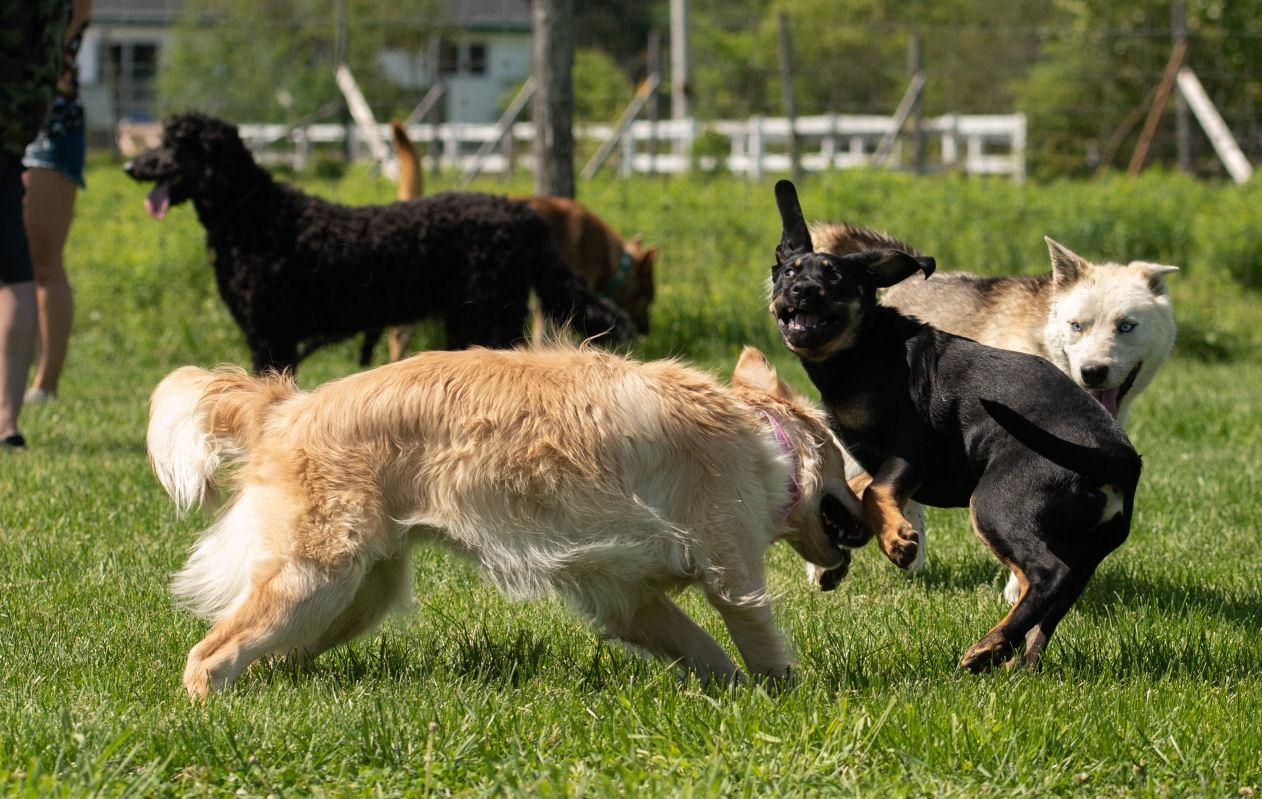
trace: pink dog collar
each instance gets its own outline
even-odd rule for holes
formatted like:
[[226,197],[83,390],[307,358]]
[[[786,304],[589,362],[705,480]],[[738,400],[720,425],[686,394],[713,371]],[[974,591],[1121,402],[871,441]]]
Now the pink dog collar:
[[788,436],[780,422],[769,412],[765,410],[759,410],[760,414],[766,419],[782,449],[789,459],[790,463],[790,473],[788,485],[789,502],[782,512],[782,518],[787,518],[796,508],[802,500],[802,490],[797,476],[798,468],[798,462],[796,452]]

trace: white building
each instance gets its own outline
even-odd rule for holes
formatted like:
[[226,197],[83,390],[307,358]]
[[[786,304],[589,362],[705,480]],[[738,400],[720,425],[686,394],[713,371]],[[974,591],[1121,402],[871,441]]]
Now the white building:
[[532,57],[531,36],[532,21],[530,0],[449,0],[442,31],[426,52],[387,50],[379,54],[379,61],[388,77],[401,85],[424,91],[437,79],[443,82],[445,90],[438,121],[481,123],[495,121],[513,93],[529,77]]
[[[418,101],[437,76],[446,88],[438,110],[430,120],[481,123],[495,120],[515,89],[531,72],[531,0],[448,0],[441,31],[433,37],[426,51],[385,50],[377,55],[387,77],[405,87],[416,88]],[[170,42],[172,28],[181,10],[182,0],[94,0],[91,19],[79,56],[81,92],[91,131],[113,131],[119,122],[149,122],[158,119],[157,77],[162,49]]]

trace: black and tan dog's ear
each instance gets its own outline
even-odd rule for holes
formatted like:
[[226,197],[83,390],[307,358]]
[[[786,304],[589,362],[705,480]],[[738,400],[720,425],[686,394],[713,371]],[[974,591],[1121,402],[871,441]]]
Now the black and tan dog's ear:
[[782,222],[782,238],[776,250],[777,264],[782,264],[795,257],[813,252],[813,246],[807,225],[804,219],[794,184],[787,180],[779,180],[775,186],[775,195]]
[[935,272],[936,262],[931,256],[916,256],[894,249],[879,249],[866,251],[846,256],[841,259],[849,264],[857,265],[866,272],[869,282],[879,288],[895,285],[918,271],[922,271],[926,279]]

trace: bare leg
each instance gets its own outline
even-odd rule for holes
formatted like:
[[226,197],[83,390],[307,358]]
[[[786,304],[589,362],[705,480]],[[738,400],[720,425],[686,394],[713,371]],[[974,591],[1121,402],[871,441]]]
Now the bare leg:
[[0,360],[0,410],[0,439],[18,433],[18,418],[22,404],[27,375],[34,350],[36,334],[36,298],[34,281],[13,284],[0,284]]
[[37,291],[38,313],[39,360],[33,386],[55,394],[66,355],[73,316],[73,299],[63,261],[63,251],[72,220],[77,186],[56,170],[33,168],[22,175],[27,187],[24,202],[24,216]]

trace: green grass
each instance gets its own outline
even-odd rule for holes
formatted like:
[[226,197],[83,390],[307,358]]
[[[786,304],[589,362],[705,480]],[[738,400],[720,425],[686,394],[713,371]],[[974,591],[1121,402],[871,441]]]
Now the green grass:
[[[1144,257],[1187,267],[1171,283],[1185,336],[1174,359],[1134,409],[1130,432],[1146,463],[1131,540],[1108,560],[1053,640],[1040,673],[965,675],[955,667],[960,655],[1002,615],[1000,569],[955,510],[930,514],[930,569],[920,577],[899,573],[871,546],[857,555],[850,577],[831,595],[811,592],[787,547],[770,555],[777,614],[799,652],[800,683],[790,691],[704,689],[599,641],[555,601],[511,605],[455,557],[425,551],[416,558],[416,609],[299,673],[256,666],[231,691],[201,707],[188,704],[178,683],[185,655],[204,625],[175,607],[165,587],[205,520],[177,517],[148,469],[142,447],[147,393],[166,370],[187,362],[247,361],[244,346],[215,294],[200,229],[188,208],[159,225],[142,216],[143,192],[106,164],[90,171],[67,255],[79,307],[69,367],[56,404],[28,409],[22,421],[32,449],[0,456],[0,792],[19,796],[160,795],[635,795],[1245,795],[1262,790],[1262,510],[1262,365],[1249,356],[1262,338],[1258,296],[1238,287],[1219,255],[1239,243],[1202,238],[1206,219],[1229,232],[1250,208],[1239,191],[1160,175],[1139,181],[1016,187],[1004,182],[855,173],[816,178],[802,192],[807,214],[858,219],[899,232],[951,267],[995,272],[1045,269],[1044,232],[1090,257]],[[799,387],[808,381],[776,341],[762,285],[779,234],[769,184],[638,179],[584,185],[582,198],[625,232],[640,230],[663,248],[653,334],[635,349],[644,358],[679,354],[726,375],[744,342],[762,346]],[[389,199],[390,185],[357,172],[337,184],[311,180],[310,189],[351,203]],[[317,354],[301,371],[307,386],[352,371],[355,346],[349,342]],[[716,615],[688,594],[684,605],[731,648]],[[524,190],[517,180],[482,183],[490,191]]]

